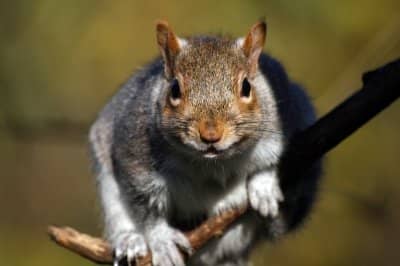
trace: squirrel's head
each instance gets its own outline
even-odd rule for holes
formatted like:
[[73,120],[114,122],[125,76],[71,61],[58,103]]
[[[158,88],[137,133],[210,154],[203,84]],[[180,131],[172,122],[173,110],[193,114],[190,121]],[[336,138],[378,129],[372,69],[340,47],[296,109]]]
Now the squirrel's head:
[[258,61],[264,45],[266,33],[266,23],[261,21],[255,24],[244,38],[235,39],[227,37],[193,37],[185,39],[177,37],[166,22],[160,21],[156,25],[157,39],[164,63],[165,87],[160,106],[160,126],[168,141],[186,151],[197,154],[204,158],[224,158],[239,153],[252,145],[260,138],[263,119],[260,104],[260,96],[263,92],[257,89]]

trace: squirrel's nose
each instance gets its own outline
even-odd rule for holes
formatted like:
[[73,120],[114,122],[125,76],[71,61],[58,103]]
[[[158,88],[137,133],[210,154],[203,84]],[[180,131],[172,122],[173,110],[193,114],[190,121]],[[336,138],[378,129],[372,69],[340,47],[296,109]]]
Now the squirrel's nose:
[[223,128],[219,123],[212,121],[201,121],[199,125],[199,134],[202,141],[207,144],[214,143],[218,142],[222,137],[223,132]]

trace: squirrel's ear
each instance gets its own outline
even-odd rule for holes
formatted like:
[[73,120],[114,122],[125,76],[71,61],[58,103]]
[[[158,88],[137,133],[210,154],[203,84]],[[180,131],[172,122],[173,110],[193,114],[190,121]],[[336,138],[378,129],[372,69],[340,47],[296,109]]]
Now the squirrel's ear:
[[181,44],[179,39],[174,33],[171,28],[166,21],[158,21],[156,24],[156,32],[158,45],[162,56],[164,60],[165,73],[168,79],[174,77],[174,71],[175,59],[181,49]]
[[245,38],[241,40],[241,47],[244,53],[248,60],[248,63],[250,74],[254,74],[256,72],[258,64],[258,60],[264,46],[266,34],[266,24],[264,21],[260,21],[253,25]]

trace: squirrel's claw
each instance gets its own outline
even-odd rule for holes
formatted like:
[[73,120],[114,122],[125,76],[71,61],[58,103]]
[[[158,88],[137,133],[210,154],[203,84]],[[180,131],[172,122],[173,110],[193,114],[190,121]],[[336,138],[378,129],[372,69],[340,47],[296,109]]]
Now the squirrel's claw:
[[149,244],[152,254],[153,266],[184,266],[185,264],[182,254],[178,248],[178,247],[189,254],[192,252],[192,248],[187,238],[179,231],[172,228],[166,224],[162,224],[152,228],[147,237],[149,240]]
[[144,237],[136,232],[128,231],[120,234],[115,244],[114,261],[113,265],[118,266],[123,258],[127,258],[128,265],[131,265],[131,263],[135,258],[144,256],[148,253],[148,249]]
[[115,248],[114,255],[114,259],[113,266],[119,266],[119,262],[123,259],[123,251],[119,248]]

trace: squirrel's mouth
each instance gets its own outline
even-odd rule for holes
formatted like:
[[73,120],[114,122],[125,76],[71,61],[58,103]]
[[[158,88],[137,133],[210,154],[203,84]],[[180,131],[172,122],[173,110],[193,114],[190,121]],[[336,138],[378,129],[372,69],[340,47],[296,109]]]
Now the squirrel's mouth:
[[239,140],[233,143],[232,143],[228,146],[221,148],[217,145],[212,145],[208,146],[205,150],[202,151],[204,158],[211,159],[215,159],[221,157],[226,157],[224,156],[231,154],[232,156],[232,151],[234,151],[239,147],[247,140],[247,137],[244,137]]
[[204,151],[204,156],[205,158],[209,158],[211,159],[216,157],[223,151],[219,151],[213,146],[211,146]]
[[183,144],[189,148],[189,149],[185,151],[191,151],[190,153],[203,158],[208,159],[218,159],[227,158],[239,153],[243,150],[243,143],[249,138],[243,137],[239,139],[235,139],[234,141],[224,142],[220,142],[211,144],[207,144],[188,138],[184,136],[181,140]]

